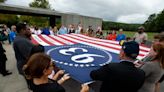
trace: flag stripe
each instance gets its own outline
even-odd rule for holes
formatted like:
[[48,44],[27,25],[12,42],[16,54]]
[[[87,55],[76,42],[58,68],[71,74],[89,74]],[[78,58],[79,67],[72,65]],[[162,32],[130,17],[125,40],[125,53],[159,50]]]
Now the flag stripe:
[[[96,41],[103,42],[115,45],[118,45],[119,43],[120,42],[116,41],[115,42],[111,40],[107,40],[101,39],[90,37],[80,34],[71,34],[82,38],[84,38],[90,40]],[[150,50],[151,49],[146,47],[140,46],[140,50],[144,51],[145,52],[149,52]]]
[[[88,45],[102,49],[118,54],[119,54],[121,47],[119,44],[119,42],[115,41],[106,40],[94,38],[86,36],[79,34],[67,34],[63,35],[60,35],[56,36],[52,35],[46,36],[48,35],[42,35],[38,36],[36,35],[32,35],[32,42],[36,44],[36,43],[40,44],[44,46],[60,45],[64,45],[66,44],[71,45],[69,44],[73,45],[71,44],[81,43],[87,45]],[[148,54],[148,51],[150,48],[140,46],[140,53],[138,57],[136,58],[140,59],[144,57],[144,56]]]
[[63,37],[63,35],[59,35],[57,36],[67,41],[74,43],[74,44],[79,43],[74,41]]
[[62,42],[64,44],[75,44],[75,43],[65,40],[57,36],[51,35],[49,36],[59,41],[60,42]]
[[[82,43],[83,44],[88,45],[102,49],[115,53],[118,54],[121,52],[118,50],[116,50],[109,48],[98,45],[90,43],[89,43],[82,41],[71,38],[63,35],[59,35],[62,37],[66,39],[68,39],[74,41],[78,43]],[[141,55],[140,55],[136,58],[141,59],[144,57]]]
[[34,39],[35,38],[31,36],[31,39],[32,43],[37,44],[39,43]]
[[[48,38],[44,35],[39,35],[38,37],[43,40],[43,41],[47,43],[51,46],[52,45],[56,45],[54,43],[50,42]],[[45,36],[45,37],[44,38],[44,36]]]
[[[87,40],[85,40],[81,38],[71,35],[66,34],[65,36],[67,36],[77,40],[84,41],[88,43],[90,43],[98,45],[109,48],[114,49],[119,51],[121,48],[122,47],[118,45],[118,46],[114,45],[116,46],[112,46],[111,44],[106,44],[98,42]],[[147,53],[140,51],[140,55],[143,56],[146,54],[147,54]],[[117,47],[121,47],[119,48]]]
[[102,42],[107,43],[118,45],[120,43],[117,41],[107,40],[95,38],[83,35],[79,34],[71,34],[73,35],[84,38],[90,40]]
[[[83,38],[84,37],[80,37],[73,35],[67,35],[73,37],[74,37],[81,40],[91,42],[105,46],[109,46],[109,48],[111,48],[119,50],[121,49],[121,46],[118,44],[114,44],[116,45],[107,43],[102,42],[98,41],[100,42],[97,42]],[[140,54],[147,54],[149,52],[141,49],[140,49]]]
[[75,39],[64,35],[59,35],[62,37],[66,39],[68,39],[78,43],[82,43],[83,44],[88,45],[99,48],[107,50],[118,54],[119,52],[119,50],[111,49],[112,48],[103,47],[99,45],[94,44],[85,42],[80,40]]
[[45,42],[36,35],[32,35],[33,39],[39,43],[37,44],[40,44],[44,46],[51,46],[49,44]]
[[64,43],[62,42],[60,42],[55,39],[51,38],[52,37],[45,35],[41,35],[46,39],[48,39],[46,40],[56,45],[64,45]]

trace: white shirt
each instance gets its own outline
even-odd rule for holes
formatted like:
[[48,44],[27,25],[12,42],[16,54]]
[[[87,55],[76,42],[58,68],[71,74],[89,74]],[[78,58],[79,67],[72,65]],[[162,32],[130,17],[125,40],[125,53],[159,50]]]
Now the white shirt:
[[140,34],[137,32],[134,36],[136,42],[140,44],[144,42],[143,41],[148,39],[147,36],[147,34],[145,32]]

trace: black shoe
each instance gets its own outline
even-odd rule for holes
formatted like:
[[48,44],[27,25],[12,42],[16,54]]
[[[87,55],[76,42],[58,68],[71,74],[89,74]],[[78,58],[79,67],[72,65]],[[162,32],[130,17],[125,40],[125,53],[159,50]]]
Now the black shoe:
[[6,70],[6,73],[10,72],[8,71],[10,70]]
[[10,75],[13,73],[11,72],[7,72],[1,75],[5,76]]

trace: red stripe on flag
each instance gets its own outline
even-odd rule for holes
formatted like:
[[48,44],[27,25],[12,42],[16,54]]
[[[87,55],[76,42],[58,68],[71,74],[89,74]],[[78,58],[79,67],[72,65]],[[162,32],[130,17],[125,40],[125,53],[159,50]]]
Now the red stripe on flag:
[[52,37],[51,36],[47,36],[54,40],[62,44],[63,45],[65,45],[65,43]]
[[32,36],[31,38],[31,42],[34,44],[38,44],[38,43]]
[[[120,51],[120,49],[110,46],[106,46],[106,45],[99,44],[93,41],[94,42],[85,41],[87,40],[78,39],[69,35],[64,35],[73,39],[74,39],[82,41],[89,43],[95,44],[101,46],[113,49]],[[143,54],[139,54],[139,56],[146,56]]]
[[[95,38],[92,37],[92,38],[88,36],[82,35],[84,36],[82,36],[78,34],[72,34],[81,38],[82,38],[95,41],[100,42],[107,43],[116,45],[120,45],[119,44],[110,42],[107,42],[107,40],[105,41],[101,39]],[[101,40],[102,41],[100,41],[100,40]]]
[[70,42],[74,44],[77,44],[77,42],[67,39],[59,35],[57,36],[59,37]]
[[[112,43],[112,42],[103,41],[104,40],[98,39],[98,38],[91,38],[91,37],[90,38],[84,35],[84,36],[82,36],[78,34],[72,34],[81,38],[80,38],[87,39],[87,40],[93,40],[93,41],[97,41],[97,42],[103,42],[103,43],[113,44],[113,45],[119,45],[120,44]],[[149,52],[148,50],[140,49],[140,51],[143,51],[143,52]],[[144,47],[147,48],[147,47],[143,46]],[[98,39],[98,40],[95,39]],[[85,36],[85,37],[84,36]],[[101,41],[100,40],[101,40]],[[142,45],[141,45],[142,46]]]
[[40,35],[38,37],[46,43],[52,45],[50,46],[54,45],[56,45],[50,42],[46,39]]

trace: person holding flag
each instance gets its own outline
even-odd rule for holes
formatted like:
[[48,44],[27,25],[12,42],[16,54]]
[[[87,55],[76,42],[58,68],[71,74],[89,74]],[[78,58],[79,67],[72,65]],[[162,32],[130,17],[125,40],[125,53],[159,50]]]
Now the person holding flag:
[[144,71],[140,69],[135,67],[134,62],[139,54],[139,44],[133,41],[129,41],[131,42],[125,42],[122,47],[119,57],[120,57],[121,61],[120,63],[110,63],[99,68],[99,69],[91,71],[90,75],[93,80],[97,80],[102,81],[102,86],[101,84],[100,92],[137,92],[138,89],[141,88],[142,84],[144,83],[145,75]]

